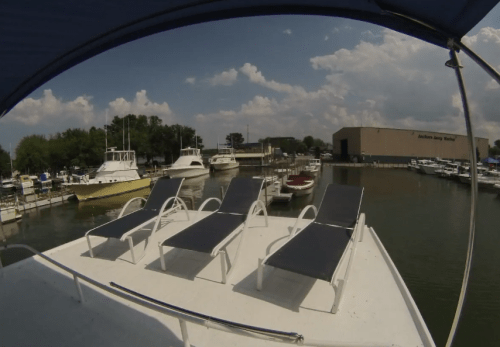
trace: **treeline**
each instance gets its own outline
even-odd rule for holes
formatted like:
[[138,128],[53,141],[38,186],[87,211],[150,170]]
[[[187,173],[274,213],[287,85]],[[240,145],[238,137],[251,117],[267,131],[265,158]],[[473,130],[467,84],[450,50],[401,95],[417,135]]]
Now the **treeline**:
[[493,157],[493,156],[497,156],[500,155],[500,139],[499,139],[494,142],[494,146],[489,148],[489,155]]
[[[164,125],[159,117],[130,114],[124,117],[115,116],[109,125],[104,128],[93,127],[88,130],[80,129],[71,129],[46,137],[42,135],[32,135],[23,138],[16,148],[16,157],[14,168],[22,172],[41,172],[48,170],[53,172],[76,166],[82,168],[98,166],[102,164],[105,150],[106,134],[107,128],[107,145],[121,150],[125,144],[125,149],[128,149],[129,128],[130,130],[130,148],[135,151],[137,156],[145,158],[148,163],[152,163],[154,157],[162,157],[167,164],[178,158],[182,141],[182,147],[195,146],[196,142],[195,135],[195,130],[189,127],[176,124],[172,125]],[[203,148],[202,138],[197,135],[197,142],[198,148]],[[122,135],[125,129],[125,136]]]

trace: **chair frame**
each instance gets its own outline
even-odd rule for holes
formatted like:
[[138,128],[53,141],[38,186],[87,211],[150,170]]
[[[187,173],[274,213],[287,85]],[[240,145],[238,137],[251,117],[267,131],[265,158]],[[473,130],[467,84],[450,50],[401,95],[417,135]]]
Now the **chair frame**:
[[[334,302],[330,310],[332,314],[337,313],[339,309],[343,293],[347,284],[354,257],[356,252],[358,242],[362,242],[363,230],[365,226],[365,214],[361,213],[357,219],[355,226],[352,228],[347,228],[329,224],[325,224],[329,226],[353,230],[353,232],[336,267],[330,283],[335,293]],[[290,233],[289,238],[273,251],[268,253],[264,259],[258,258],[257,281],[257,290],[261,291],[263,283],[265,262],[276,252],[293,239],[297,235],[308,227],[312,223],[315,221],[318,211],[314,205],[308,205],[303,209]],[[313,209],[315,215],[314,219],[298,232],[298,225],[303,219],[303,217],[309,209]],[[346,258],[348,251],[350,252],[346,269],[342,277],[338,278],[340,276],[338,272]]]
[[[213,249],[210,255],[213,258],[220,256],[221,265],[222,283],[226,284],[230,278],[236,265],[240,255],[242,245],[250,223],[253,218],[260,213],[261,209],[264,213],[265,221],[265,226],[268,227],[268,216],[265,204],[262,200],[258,199],[252,203],[244,223],[236,228]],[[235,256],[232,264],[228,272],[227,268],[230,264],[226,256],[228,257],[227,246],[236,236],[240,234],[241,232],[242,236],[238,244]],[[158,244],[160,256],[161,270],[166,271],[165,255],[163,251],[163,247],[162,243],[166,240],[164,240]],[[199,215],[202,210],[209,201],[215,200],[222,204],[221,200],[217,198],[209,198],[204,201],[197,211],[195,222],[189,226],[195,225],[198,220]],[[206,218],[218,212],[220,210],[217,210],[205,217]]]
[[[189,222],[190,219],[186,204],[179,196],[174,196],[168,198],[163,204],[157,216],[150,219],[124,233],[119,240],[123,242],[127,241],[130,249],[132,263],[136,264],[143,259],[147,252],[148,248],[152,241],[152,237],[157,230],[162,217],[170,214],[179,209],[184,209]],[[143,228],[154,221],[156,221],[147,239],[146,247],[142,255],[137,260],[134,251],[134,246],[131,234],[140,230],[149,230]],[[91,243],[90,236],[101,237],[99,236],[90,234],[95,228],[88,231],[85,235],[88,244],[90,257],[94,258],[94,254]],[[129,200],[122,209],[117,219],[122,217],[127,207],[135,200],[141,199],[145,201],[147,200],[142,197],[136,197]],[[174,200],[174,204],[171,208],[165,211],[164,210],[171,200]]]

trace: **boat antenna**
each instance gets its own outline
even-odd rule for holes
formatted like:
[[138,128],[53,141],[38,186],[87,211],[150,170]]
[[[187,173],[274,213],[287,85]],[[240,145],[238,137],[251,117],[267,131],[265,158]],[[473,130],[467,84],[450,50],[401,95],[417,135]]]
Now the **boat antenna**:
[[13,176],[13,169],[12,158],[12,154],[11,143],[9,143],[10,150],[9,151],[10,162],[11,170],[11,176]]
[[104,126],[105,132],[105,150],[106,152],[108,148],[107,143],[107,121],[108,113],[108,109],[106,109],[105,124],[105,128]]
[[125,149],[125,145],[124,147],[125,141],[125,136],[124,129],[125,128],[124,125],[125,116],[122,120],[123,123],[122,128],[123,145],[122,147],[124,151]]
[[195,130],[195,149],[197,149],[197,134]]
[[181,128],[179,128],[180,143],[180,150],[182,150],[182,135]]
[[128,148],[129,146],[128,150],[130,151],[130,118],[128,118]]

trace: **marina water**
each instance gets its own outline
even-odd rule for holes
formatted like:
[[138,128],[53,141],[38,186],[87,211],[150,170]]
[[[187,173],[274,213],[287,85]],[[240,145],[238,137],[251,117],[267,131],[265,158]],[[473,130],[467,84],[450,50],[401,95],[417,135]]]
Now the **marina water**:
[[[319,175],[314,192],[310,195],[294,199],[288,204],[271,204],[268,209],[270,215],[278,216],[297,217],[303,207],[310,204],[319,205],[327,185],[332,182],[365,187],[361,212],[366,213],[366,223],[375,229],[407,285],[423,316],[437,345],[444,345],[450,328],[459,295],[465,262],[470,210],[470,190],[468,186],[456,182],[404,170],[364,168],[341,168],[324,165]],[[478,199],[478,214],[472,274],[465,307],[454,346],[500,346],[500,254],[497,250],[500,240],[500,197],[496,194],[480,192]],[[7,244],[21,243],[29,245],[42,252],[81,237],[90,229],[116,218],[124,204],[132,197],[149,195],[149,188],[120,196],[85,202],[70,201],[52,207],[48,206],[26,212],[20,222],[1,225],[0,230],[0,240]],[[259,169],[241,168],[186,181],[180,195],[187,196],[188,206],[192,200],[197,208],[205,198],[221,195],[220,186],[226,187],[234,176],[252,176],[265,173]],[[2,263],[6,266],[32,255],[16,250],[2,252]],[[139,207],[139,203],[130,208]]]

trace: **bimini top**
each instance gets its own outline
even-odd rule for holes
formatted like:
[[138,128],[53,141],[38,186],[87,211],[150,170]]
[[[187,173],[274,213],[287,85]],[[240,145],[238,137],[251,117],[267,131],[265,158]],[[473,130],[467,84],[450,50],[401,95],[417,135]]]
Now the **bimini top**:
[[483,18],[496,4],[498,0],[248,0],[172,0],[166,1],[150,0],[68,1],[48,0],[44,1],[20,0],[19,1],[0,1],[0,59],[2,72],[0,76],[0,118],[32,91],[55,76],[80,62],[126,42],[162,31],[191,24],[236,17],[278,14],[309,14],[344,17],[370,22],[416,37],[445,48],[448,38],[459,40]]

